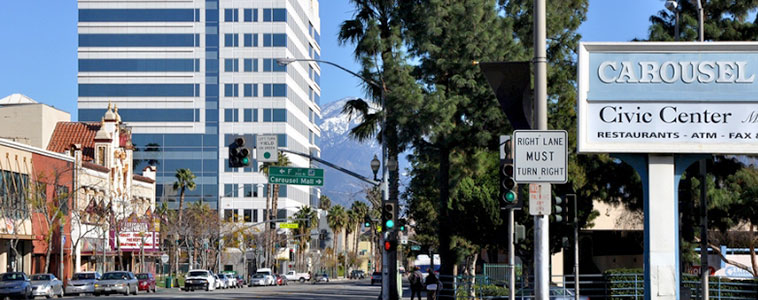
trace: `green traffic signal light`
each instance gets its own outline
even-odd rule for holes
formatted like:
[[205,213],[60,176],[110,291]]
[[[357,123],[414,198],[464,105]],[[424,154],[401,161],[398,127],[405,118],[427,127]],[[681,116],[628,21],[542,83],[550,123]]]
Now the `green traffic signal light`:
[[394,227],[394,221],[390,219],[391,220],[387,220],[385,226],[386,224],[386,228],[390,229]]
[[245,165],[247,165],[249,163],[249,159],[248,157],[244,157],[243,159],[242,157],[241,163]]
[[514,191],[510,190],[505,193],[505,200],[510,203],[512,203],[515,201],[516,197],[516,195]]
[[364,227],[369,228],[370,227],[370,223],[369,222],[365,222],[367,223],[364,223]]

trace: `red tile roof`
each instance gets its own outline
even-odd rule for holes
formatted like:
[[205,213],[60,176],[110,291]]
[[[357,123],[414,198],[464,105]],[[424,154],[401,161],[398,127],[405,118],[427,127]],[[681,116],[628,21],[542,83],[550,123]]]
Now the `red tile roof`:
[[74,122],[58,122],[48,145],[48,150],[57,153],[63,153],[69,150],[72,144],[81,144],[82,148],[82,161],[94,161],[94,139],[97,132],[100,128],[100,123]]
[[82,167],[83,167],[97,171],[108,173],[110,170],[106,167],[90,162],[84,161],[82,163]]
[[152,179],[148,177],[143,176],[135,174],[133,174],[133,179],[136,180],[148,183],[153,183],[156,182]]

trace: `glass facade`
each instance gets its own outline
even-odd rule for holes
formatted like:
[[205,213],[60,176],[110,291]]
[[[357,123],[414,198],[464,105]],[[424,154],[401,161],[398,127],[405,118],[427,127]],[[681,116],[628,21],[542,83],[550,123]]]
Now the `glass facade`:
[[[277,64],[274,58],[308,50],[304,57],[319,55],[318,43],[313,41],[318,35],[309,18],[310,12],[298,2],[274,1],[266,3],[207,0],[157,1],[159,9],[129,2],[117,4],[107,1],[87,1],[78,12],[80,21],[78,72],[87,74],[78,77],[79,121],[99,122],[104,114],[106,103],[115,102],[122,120],[133,127],[134,169],[138,175],[148,165],[157,166],[157,200],[167,201],[172,209],[178,205],[178,191],[172,190],[177,169],[188,168],[196,175],[197,189],[186,191],[185,200],[189,202],[201,201],[216,209],[222,198],[236,198],[260,201],[265,186],[259,163],[252,154],[250,167],[228,169],[227,147],[236,136],[243,136],[249,149],[254,150],[257,135],[264,127],[267,134],[277,134],[279,146],[309,152],[309,143],[299,141],[317,141],[318,133],[306,126],[316,124],[318,107],[312,104],[319,98],[318,75],[314,70],[305,78]],[[230,219],[257,223],[260,208],[235,207],[227,213]],[[311,189],[282,186],[279,196],[307,204],[311,196]],[[265,55],[255,53],[264,49],[244,50],[240,48],[269,47]],[[278,72],[282,74],[253,74],[258,72]],[[283,82],[279,76],[293,77]],[[293,138],[287,134],[298,134],[302,136]],[[294,7],[291,11],[280,6]]]

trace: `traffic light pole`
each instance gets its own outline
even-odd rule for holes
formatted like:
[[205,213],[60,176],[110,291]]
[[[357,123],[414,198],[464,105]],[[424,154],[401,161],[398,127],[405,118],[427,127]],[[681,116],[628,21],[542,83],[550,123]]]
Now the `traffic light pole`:
[[[547,130],[547,72],[546,59],[546,0],[534,0],[534,56],[533,60],[534,66],[534,85],[535,111],[537,130]],[[549,300],[549,283],[550,279],[549,260],[549,225],[548,216],[544,215],[536,215],[534,218],[534,230],[535,236],[534,241],[535,245],[534,249],[535,273],[535,299],[540,300]]]
[[508,245],[508,275],[509,295],[509,299],[515,299],[515,249],[514,224],[515,226],[514,217],[514,208],[508,208],[508,233],[507,241]]

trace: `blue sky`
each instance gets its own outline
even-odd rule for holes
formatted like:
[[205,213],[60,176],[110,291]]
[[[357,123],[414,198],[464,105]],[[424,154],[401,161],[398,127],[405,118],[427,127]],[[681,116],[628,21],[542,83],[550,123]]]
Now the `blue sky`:
[[[0,41],[4,41],[0,47],[0,98],[13,93],[22,93],[36,100],[56,107],[72,114],[72,120],[77,120],[76,111],[77,83],[76,75],[77,67],[76,47],[77,43],[76,23],[77,19],[77,5],[75,0],[25,0],[21,1],[3,1],[0,13]],[[628,41],[636,37],[643,38],[647,35],[649,17],[663,8],[663,0],[591,0],[587,20],[579,29],[584,41]],[[353,16],[353,9],[347,0],[320,0],[322,59],[334,62],[352,70],[359,70],[353,58],[352,46],[339,46],[336,38],[340,22]],[[346,97],[361,96],[360,82],[342,71],[327,65],[323,65],[321,78],[322,90],[322,104]]]

